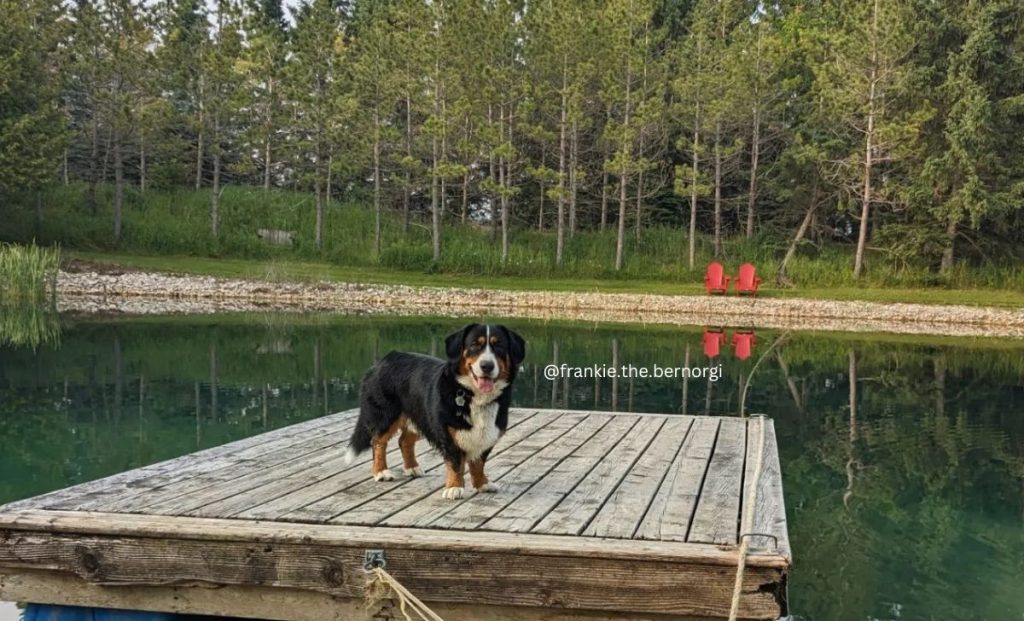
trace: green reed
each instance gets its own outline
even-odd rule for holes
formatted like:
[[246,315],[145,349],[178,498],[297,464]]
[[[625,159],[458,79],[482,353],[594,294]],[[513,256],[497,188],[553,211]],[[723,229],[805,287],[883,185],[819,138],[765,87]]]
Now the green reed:
[[60,263],[60,251],[58,247],[44,247],[33,245],[0,244],[0,306],[7,306],[15,304],[26,305],[55,305],[56,297],[57,275]]

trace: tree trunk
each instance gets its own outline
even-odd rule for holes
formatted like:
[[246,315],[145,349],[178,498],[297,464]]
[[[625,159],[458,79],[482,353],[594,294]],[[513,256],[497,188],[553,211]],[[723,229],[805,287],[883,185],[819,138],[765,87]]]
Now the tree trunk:
[[802,240],[812,221],[815,213],[818,201],[817,196],[817,184],[815,184],[812,194],[811,203],[795,235],[788,248],[786,253],[777,270],[776,275],[776,283],[783,284],[787,279],[785,271],[789,261],[794,257],[800,241]]
[[69,185],[69,176],[68,153],[68,149],[66,146],[63,151],[62,172],[63,185]]
[[88,204],[92,214],[96,216],[98,209],[97,193],[98,177],[97,165],[98,155],[98,120],[94,113],[92,121],[91,146],[89,165],[89,178],[90,184],[88,196]]
[[203,88],[204,80],[201,75],[199,83],[199,117],[197,141],[196,175],[195,180],[195,189],[198,190],[201,188],[203,173],[204,139],[204,127],[205,117]]
[[761,115],[759,85],[761,70],[761,47],[763,31],[763,24],[758,22],[758,36],[755,57],[755,73],[753,93],[753,104],[751,159],[751,167],[748,197],[746,229],[745,235],[748,240],[753,238],[756,215],[757,184],[760,147],[760,137]]
[[[498,208],[498,193],[493,190],[490,194],[490,222],[491,240],[497,239],[497,230],[499,217]],[[493,188],[497,182],[497,175],[495,165],[494,149],[491,149],[489,156],[489,173],[490,185]],[[492,104],[488,103],[488,124],[493,126],[493,109]]]
[[573,120],[572,127],[570,145],[569,184],[569,235],[570,239],[574,238],[577,227],[577,198],[578,182],[577,178],[578,158],[578,132],[577,121]]
[[627,157],[631,150],[626,141],[630,121],[631,85],[631,62],[627,57],[625,77],[625,103],[623,117],[623,141],[621,147],[621,167],[619,173],[619,199],[618,228],[616,246],[615,271],[620,271],[624,263],[624,250],[625,224],[627,205],[627,196],[628,174]]
[[327,166],[324,197],[325,204],[329,207],[332,199],[333,191],[333,153],[327,157]]
[[562,266],[564,258],[565,220],[565,211],[566,151],[567,123],[567,101],[568,97],[567,86],[567,60],[563,57],[562,87],[559,129],[560,134],[559,143],[558,197],[557,202],[557,215],[556,224],[557,228],[556,239],[556,266]]
[[[502,145],[502,154],[499,158],[499,172],[501,216],[501,260],[503,264],[507,261],[509,249],[508,221],[509,217],[508,190],[507,186],[509,182],[508,175],[508,159],[504,153],[505,121],[504,104],[499,107],[499,140]],[[509,110],[509,118],[508,139],[511,140],[511,110]]]
[[114,171],[115,179],[114,204],[114,241],[115,245],[119,244],[121,240],[124,190],[123,185],[124,181],[123,176],[123,163],[121,143],[121,138],[119,134],[113,142]]
[[604,231],[607,225],[608,205],[608,173],[605,169],[602,174],[601,206],[600,221],[600,230]]
[[220,222],[219,217],[220,183],[221,164],[222,156],[219,141],[219,115],[215,113],[213,121],[213,130],[211,147],[213,152],[213,172],[211,202],[211,212],[212,234],[216,241],[219,237]]
[[267,123],[264,145],[264,161],[263,188],[264,192],[269,191],[270,187],[272,164],[271,138],[273,131],[273,79],[268,77],[268,92],[267,113],[266,117]]
[[956,219],[950,218],[947,224],[946,233],[947,241],[947,245],[943,252],[941,259],[940,268],[940,273],[946,273],[953,267],[955,259],[955,240],[957,235],[958,225]]
[[408,166],[412,163],[412,138],[411,115],[411,98],[406,94],[405,103],[406,122],[405,141],[405,147],[407,159],[407,167],[405,173],[405,187],[403,199],[403,234],[408,236],[410,225],[410,207],[412,190],[411,179],[411,171]]
[[539,183],[539,204],[538,227],[538,231],[543,231],[544,227],[544,212],[545,190],[545,185],[543,179]]
[[[438,191],[438,138],[435,132],[432,138],[431,195],[432,221],[432,245],[433,259],[436,263],[441,257],[441,216]],[[434,105],[434,114],[437,115],[439,108],[438,95],[435,88]]]
[[879,1],[875,0],[873,17],[872,34],[872,54],[869,81],[869,91],[867,125],[865,136],[864,181],[860,224],[853,273],[854,278],[860,278],[863,272],[863,263],[868,231],[872,190],[871,180],[873,160],[873,144],[875,117],[875,108],[877,73],[877,42],[879,7]]
[[722,183],[721,128],[721,121],[716,119],[715,132],[714,155],[714,253],[715,259],[720,259],[723,253],[722,244],[722,207],[721,203]]
[[108,135],[101,167],[100,179],[104,184],[107,181],[108,165],[110,161],[112,153],[113,138],[114,132],[113,128],[108,129]]
[[374,234],[375,252],[378,257],[381,253],[382,241],[382,218],[381,189],[380,178],[381,174],[380,157],[380,126],[379,107],[375,107],[374,112],[374,137],[373,150],[374,182],[374,207],[375,215]]
[[698,154],[700,136],[699,131],[700,109],[698,102],[696,109],[693,138],[692,151],[692,171],[690,201],[690,210],[688,242],[688,261],[689,269],[693,270],[695,267],[697,211],[698,195],[697,182],[699,171],[699,152]]
[[145,132],[141,126],[139,130],[140,144],[140,194],[145,194],[146,190],[146,174],[147,168],[146,151]]
[[[441,106],[441,142],[440,161],[447,165],[448,154],[446,98],[443,93],[440,100]],[[439,203],[442,227],[447,207],[447,174],[440,174],[440,201]]]
[[315,246],[318,251],[322,250],[323,246],[324,218],[324,205],[321,181],[320,165],[318,162],[315,174],[314,186],[315,202]]
[[642,209],[643,187],[643,170],[639,170],[638,173],[636,195],[636,202],[635,215],[636,219],[635,226],[635,233],[636,241],[640,243],[641,237]]
[[752,141],[751,158],[751,168],[749,185],[745,236],[748,240],[753,237],[756,214],[757,180],[759,160],[760,134],[760,109],[755,105],[753,115]]
[[462,225],[467,224],[469,207],[468,195],[469,185],[469,168],[468,164],[463,176],[462,189],[461,221]]

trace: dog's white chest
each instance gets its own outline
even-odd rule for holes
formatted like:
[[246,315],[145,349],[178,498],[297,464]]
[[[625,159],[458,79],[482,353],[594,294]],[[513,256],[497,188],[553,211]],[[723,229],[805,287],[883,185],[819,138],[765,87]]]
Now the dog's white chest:
[[462,429],[455,432],[455,442],[466,454],[467,461],[476,461],[482,453],[494,446],[501,435],[496,423],[499,406],[497,401],[482,405],[471,403],[470,410],[470,417],[471,429]]

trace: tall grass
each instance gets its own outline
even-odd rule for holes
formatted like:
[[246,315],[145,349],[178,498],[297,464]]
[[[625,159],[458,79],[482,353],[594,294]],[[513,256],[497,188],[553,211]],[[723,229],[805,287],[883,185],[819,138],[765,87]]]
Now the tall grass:
[[[96,214],[86,208],[87,185],[54,186],[44,192],[42,219],[37,219],[33,208],[13,209],[0,234],[0,241],[31,241],[85,250],[116,250],[142,254],[322,261],[341,266],[464,275],[502,275],[535,278],[546,277],[698,283],[713,254],[712,240],[703,234],[698,238],[696,270],[687,268],[687,236],[682,227],[655,226],[644,230],[638,242],[631,231],[626,240],[624,269],[614,271],[615,230],[579,232],[567,241],[564,266],[554,266],[554,232],[518,229],[512,231],[509,259],[502,263],[499,243],[493,240],[489,228],[445,223],[442,257],[437,263],[432,260],[430,232],[426,221],[415,222],[407,235],[399,218],[389,215],[383,222],[383,249],[379,256],[374,252],[373,213],[362,203],[331,203],[326,208],[324,246],[318,250],[314,243],[314,204],[310,193],[232,186],[224,188],[221,203],[221,236],[213,240],[209,224],[210,190],[175,189],[126,192],[123,239],[116,245],[112,238],[111,187],[100,186]],[[873,287],[994,288],[1024,291],[1024,269],[1013,265],[962,266],[939,276],[932,265],[895,265],[879,252],[869,253],[866,278],[852,279],[852,244],[826,243],[805,246],[787,267],[787,274],[800,288]],[[738,238],[725,241],[723,262],[731,273],[741,262],[753,261],[764,279],[772,276],[789,240],[765,234],[750,240]],[[260,228],[294,231],[294,246],[285,248],[269,245],[255,235]]]
[[23,305],[53,305],[56,301],[56,290],[57,274],[60,263],[60,250],[56,247],[44,247],[33,245],[0,244],[0,306]]

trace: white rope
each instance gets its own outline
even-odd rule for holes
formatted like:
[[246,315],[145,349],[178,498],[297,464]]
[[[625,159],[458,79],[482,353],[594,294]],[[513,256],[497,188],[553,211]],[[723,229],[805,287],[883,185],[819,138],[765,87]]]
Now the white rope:
[[741,539],[738,554],[738,564],[730,610],[729,621],[736,621],[742,592],[742,587],[753,519],[755,513],[754,506],[757,496],[757,491],[762,471],[764,448],[766,418],[760,417],[758,448],[756,455],[753,477],[744,506],[745,510],[741,525],[740,535]]
[[413,621],[406,611],[408,605],[423,621],[444,621],[440,616],[435,613],[391,575],[382,568],[378,567],[370,571],[378,580],[388,586],[397,595],[401,612],[407,621]]

